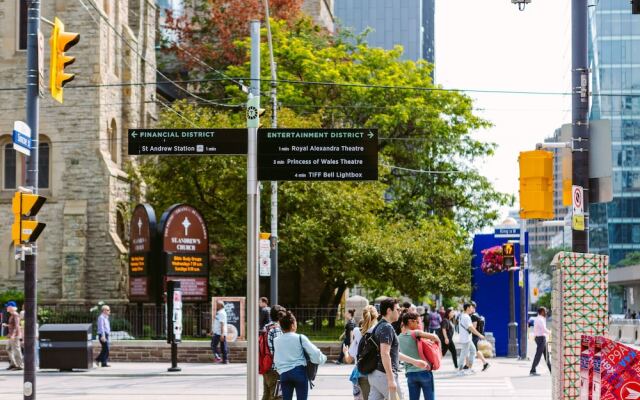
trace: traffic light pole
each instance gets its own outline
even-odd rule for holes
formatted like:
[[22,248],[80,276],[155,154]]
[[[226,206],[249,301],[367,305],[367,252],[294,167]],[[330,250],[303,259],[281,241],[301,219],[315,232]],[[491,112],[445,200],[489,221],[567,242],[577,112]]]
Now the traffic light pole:
[[526,220],[521,218],[520,223],[520,274],[522,274],[521,286],[519,286],[520,292],[520,360],[527,360],[528,340],[527,313],[528,309],[526,291],[527,287],[526,276],[527,259],[526,246]]
[[583,203],[585,208],[585,231],[572,230],[572,250],[575,252],[588,253],[589,199],[589,122],[588,118],[589,106],[589,77],[587,45],[588,31],[587,25],[588,21],[588,0],[572,0],[572,138],[573,142],[572,163],[572,185],[583,186]]
[[[26,103],[26,115],[27,123],[31,130],[31,153],[26,162],[26,186],[32,188],[34,194],[38,193],[39,115],[39,61],[38,40],[40,25],[40,0],[30,0],[28,6],[27,41],[27,80]],[[24,400],[36,400],[35,348],[37,308],[36,256],[37,252],[36,244],[32,243],[32,254],[25,255],[24,290],[25,329],[23,336],[25,353],[24,361],[23,392]]]

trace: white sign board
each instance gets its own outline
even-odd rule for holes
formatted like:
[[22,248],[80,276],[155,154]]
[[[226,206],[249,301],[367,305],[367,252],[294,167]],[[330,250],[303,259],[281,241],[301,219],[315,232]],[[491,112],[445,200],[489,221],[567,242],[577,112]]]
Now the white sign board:
[[271,246],[269,239],[259,239],[259,276],[264,277],[269,277],[271,268],[271,260],[270,256]]
[[574,215],[579,214],[584,214],[584,206],[583,187],[574,185],[572,187],[572,195],[573,213]]
[[182,326],[182,290],[175,290],[173,293],[173,310],[172,314],[173,328],[173,333],[175,342],[181,342]]
[[15,121],[13,131],[13,146],[15,150],[24,154],[27,156],[31,156],[31,130],[29,126],[25,123],[21,121]]

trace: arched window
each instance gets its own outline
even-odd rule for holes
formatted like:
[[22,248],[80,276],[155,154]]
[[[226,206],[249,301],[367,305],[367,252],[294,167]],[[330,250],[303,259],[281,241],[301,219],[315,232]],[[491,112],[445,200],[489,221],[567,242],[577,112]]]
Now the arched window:
[[13,147],[12,143],[6,143],[3,147],[3,189],[16,189],[17,185],[17,168],[16,153]]
[[49,142],[45,141],[42,138],[39,144],[38,165],[38,187],[46,189],[50,187],[50,154],[51,148]]
[[124,214],[123,210],[119,207],[118,206],[116,213],[116,233],[122,242],[123,244],[127,243],[126,227]]
[[109,127],[108,128],[108,138],[109,150],[111,157],[112,161],[117,164],[118,162],[118,144],[117,125],[115,119],[112,119]]

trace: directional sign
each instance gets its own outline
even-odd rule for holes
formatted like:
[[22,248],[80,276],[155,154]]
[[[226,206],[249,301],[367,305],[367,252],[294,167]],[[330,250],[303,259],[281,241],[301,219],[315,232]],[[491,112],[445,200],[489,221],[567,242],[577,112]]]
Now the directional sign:
[[28,156],[32,155],[31,154],[31,130],[29,126],[25,123],[21,121],[14,121],[13,138],[13,149]]
[[258,134],[258,180],[285,180],[330,181],[378,180],[378,133],[376,129],[259,129]]
[[128,140],[128,155],[211,155],[215,154],[232,155],[247,155],[248,137],[246,129],[130,129]]

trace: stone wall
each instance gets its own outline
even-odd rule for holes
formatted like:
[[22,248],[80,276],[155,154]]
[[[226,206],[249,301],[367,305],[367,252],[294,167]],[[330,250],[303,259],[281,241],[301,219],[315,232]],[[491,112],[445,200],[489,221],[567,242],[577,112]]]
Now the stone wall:
[[[110,351],[110,361],[115,362],[171,362],[171,346],[164,341],[113,341]],[[209,341],[187,341],[178,345],[178,363],[209,363],[213,362]],[[246,363],[246,342],[230,343],[229,357],[232,363]],[[341,344],[337,343],[320,343],[316,344],[328,358],[329,362],[337,360]],[[6,341],[0,341],[0,362],[8,362],[6,350]],[[99,354],[101,346],[98,341],[93,341],[93,347],[94,359]]]

